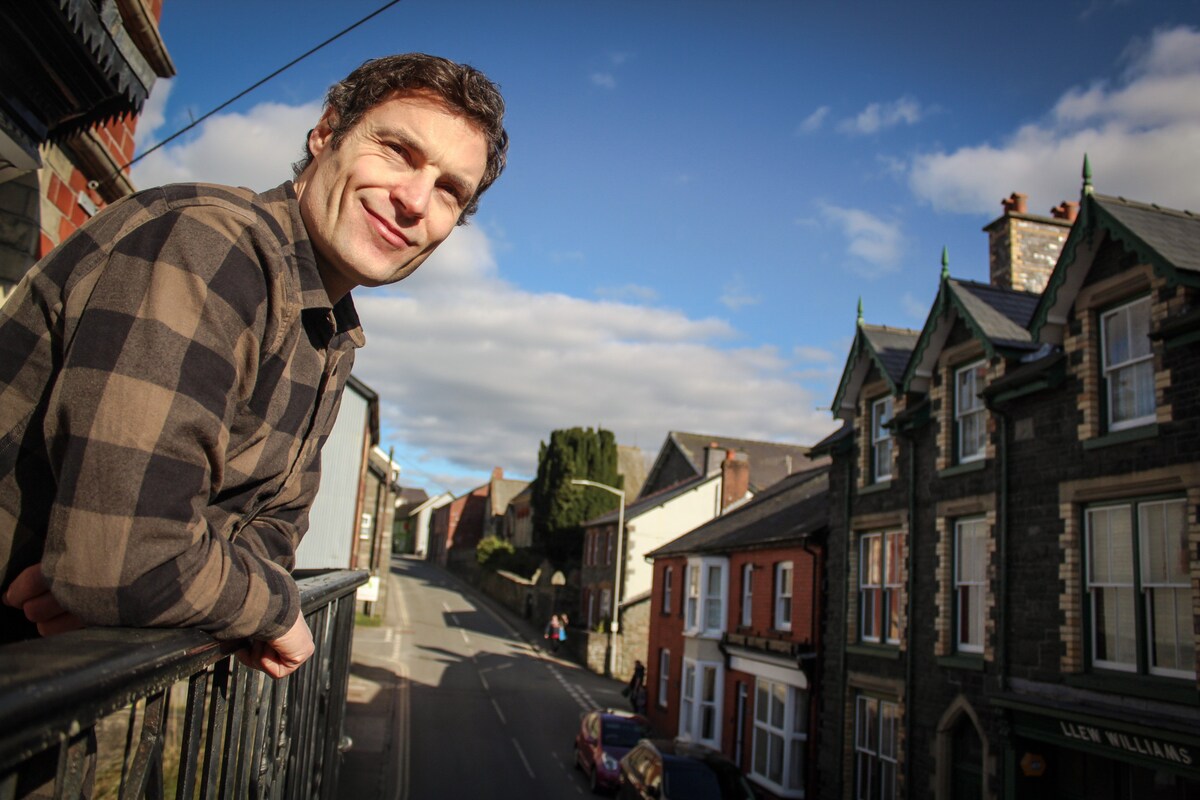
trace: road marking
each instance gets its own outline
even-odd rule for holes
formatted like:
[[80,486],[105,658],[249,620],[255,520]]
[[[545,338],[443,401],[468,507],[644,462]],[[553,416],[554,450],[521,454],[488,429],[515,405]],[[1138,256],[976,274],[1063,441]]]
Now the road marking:
[[503,724],[507,725],[507,721],[496,700],[492,697],[491,701],[494,708],[502,723]]
[[459,628],[460,633],[465,643],[470,644],[470,640],[465,629],[463,628]]
[[490,691],[490,687],[485,676],[482,671],[479,671],[478,675],[482,685],[483,685],[484,689]]
[[536,776],[520,746],[519,742],[513,737],[512,741],[524,766],[531,778],[536,779]]
[[396,786],[396,800],[408,800],[409,794],[410,769],[411,715],[410,683],[408,679],[406,666],[402,663],[398,663],[396,668],[399,682],[398,692],[396,725],[398,729],[399,740],[398,769],[399,773]]

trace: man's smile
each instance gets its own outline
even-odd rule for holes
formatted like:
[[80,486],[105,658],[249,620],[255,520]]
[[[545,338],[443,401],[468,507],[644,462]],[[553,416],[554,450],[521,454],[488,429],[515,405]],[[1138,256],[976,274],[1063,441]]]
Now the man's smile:
[[379,214],[372,210],[365,202],[363,208],[369,220],[380,236],[392,247],[399,249],[411,246],[412,242],[399,228]]

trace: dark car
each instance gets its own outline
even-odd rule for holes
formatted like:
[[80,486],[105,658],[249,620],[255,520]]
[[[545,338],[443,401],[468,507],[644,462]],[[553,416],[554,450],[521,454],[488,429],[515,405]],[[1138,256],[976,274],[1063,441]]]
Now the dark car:
[[723,756],[707,748],[679,741],[646,739],[640,742],[621,759],[618,797],[630,800],[645,798],[656,800],[755,800],[756,795],[749,783],[736,765]]
[[576,764],[589,778],[593,792],[616,788],[618,783],[619,761],[639,740],[648,735],[649,722],[642,716],[618,710],[606,709],[584,714],[575,741]]

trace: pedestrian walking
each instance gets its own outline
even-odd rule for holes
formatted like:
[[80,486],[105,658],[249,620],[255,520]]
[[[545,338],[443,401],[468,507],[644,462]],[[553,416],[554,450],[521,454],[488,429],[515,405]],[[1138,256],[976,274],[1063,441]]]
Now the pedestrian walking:
[[629,699],[632,710],[636,713],[642,713],[639,709],[639,693],[641,696],[642,709],[644,710],[645,698],[645,691],[644,687],[645,675],[645,668],[643,664],[640,660],[635,660],[635,665],[633,673],[627,685],[621,693]]
[[552,652],[557,652],[561,640],[565,635],[561,620],[557,614],[552,614],[550,619],[545,628],[543,638],[548,640],[550,644],[550,648]]

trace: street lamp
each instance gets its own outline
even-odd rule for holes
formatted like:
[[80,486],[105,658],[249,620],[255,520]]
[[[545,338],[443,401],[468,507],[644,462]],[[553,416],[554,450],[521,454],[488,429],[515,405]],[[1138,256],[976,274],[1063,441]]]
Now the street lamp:
[[615,636],[619,627],[618,615],[623,575],[624,558],[623,553],[625,497],[625,492],[621,489],[604,484],[584,479],[573,479],[569,482],[574,485],[595,487],[616,495],[619,499],[616,554],[616,573],[614,585],[609,633],[609,638],[607,671],[610,676],[615,675],[615,661],[616,649]]

